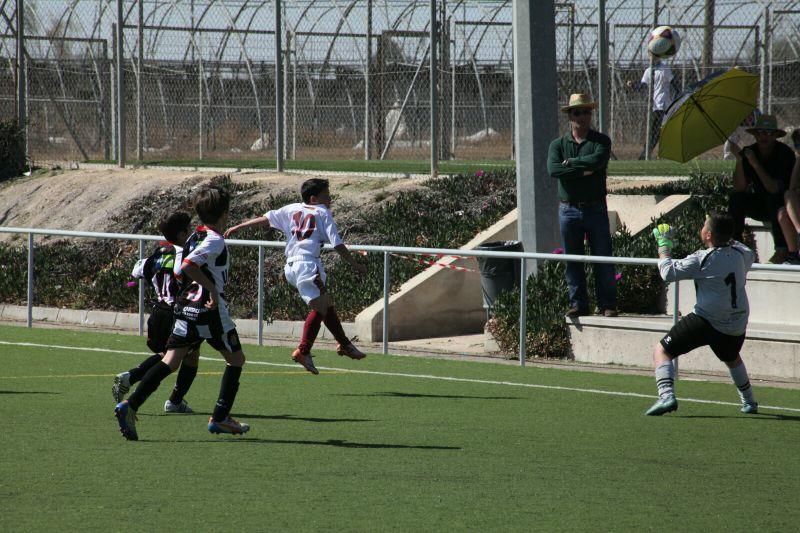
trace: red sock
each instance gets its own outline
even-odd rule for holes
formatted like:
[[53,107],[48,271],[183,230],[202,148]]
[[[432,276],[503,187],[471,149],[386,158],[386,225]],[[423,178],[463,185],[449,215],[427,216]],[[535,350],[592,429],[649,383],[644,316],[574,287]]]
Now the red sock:
[[307,316],[304,324],[301,341],[298,347],[302,353],[309,353],[316,339],[320,329],[322,321],[322,315],[315,310],[311,310]]
[[325,325],[332,334],[338,343],[344,346],[348,345],[350,342],[343,329],[342,325],[334,307],[330,306],[327,310],[324,320]]

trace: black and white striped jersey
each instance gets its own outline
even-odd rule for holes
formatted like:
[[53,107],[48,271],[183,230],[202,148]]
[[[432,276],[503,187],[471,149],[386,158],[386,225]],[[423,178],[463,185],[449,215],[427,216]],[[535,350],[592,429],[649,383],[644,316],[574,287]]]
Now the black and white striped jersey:
[[719,332],[730,335],[742,335],[746,331],[749,314],[749,303],[745,288],[747,274],[756,258],[753,251],[738,241],[732,241],[730,245],[700,250],[680,260],[666,259],[659,260],[659,269],[662,278],[668,282],[693,279],[696,287],[696,302],[693,313],[707,320]]
[[156,249],[149,257],[137,261],[131,273],[134,278],[149,280],[154,288],[157,300],[159,302],[172,306],[180,289],[182,259],[183,255],[183,248],[167,241],[161,241]]

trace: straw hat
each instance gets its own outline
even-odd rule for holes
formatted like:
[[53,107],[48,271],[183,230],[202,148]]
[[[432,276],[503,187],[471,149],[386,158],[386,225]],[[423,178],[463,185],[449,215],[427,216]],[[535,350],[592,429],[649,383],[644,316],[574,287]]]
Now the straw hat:
[[786,131],[777,127],[777,118],[773,115],[765,114],[757,117],[755,122],[752,127],[746,129],[747,133],[754,134],[756,130],[767,130],[775,132],[779,138],[786,135]]
[[599,106],[597,103],[592,101],[590,96],[586,94],[580,93],[570,94],[569,102],[568,105],[561,107],[561,111],[567,113],[572,109],[579,108],[584,108],[595,109]]

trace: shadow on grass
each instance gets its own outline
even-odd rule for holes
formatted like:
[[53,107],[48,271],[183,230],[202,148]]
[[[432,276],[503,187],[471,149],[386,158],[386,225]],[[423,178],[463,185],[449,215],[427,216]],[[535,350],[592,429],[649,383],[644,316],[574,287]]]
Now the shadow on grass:
[[[304,421],[318,423],[360,422],[376,422],[372,419],[337,418],[301,417],[289,414],[263,415],[252,414],[233,412],[234,418],[246,421],[252,419],[271,420]],[[196,411],[192,413],[175,414],[159,413],[137,413],[137,417],[156,417],[167,416],[171,418],[180,418],[188,416],[198,416],[207,417],[213,414],[209,412],[200,412]]]
[[215,443],[242,443],[265,444],[286,444],[295,445],[328,446],[343,448],[372,449],[408,449],[431,450],[461,450],[461,447],[453,446],[419,445],[390,444],[384,443],[372,443],[352,442],[344,440],[334,439],[316,441],[311,440],[267,439],[254,438],[237,436],[232,436],[232,438],[224,438],[221,440],[178,440],[162,439],[147,440],[144,442],[163,443],[206,443],[210,442]]
[[748,419],[756,421],[785,421],[800,422],[800,416],[792,415],[787,415],[767,413],[757,413],[759,414],[743,416],[745,415],[676,415],[671,418],[700,419]]
[[10,391],[0,390],[0,395],[5,394],[34,394],[53,395],[62,394],[58,392],[46,391]]
[[520,397],[498,396],[476,396],[454,395],[423,394],[415,393],[409,393],[389,391],[366,394],[333,394],[336,396],[372,397],[414,398],[430,398],[453,399],[467,399],[490,400],[518,400],[525,399]]

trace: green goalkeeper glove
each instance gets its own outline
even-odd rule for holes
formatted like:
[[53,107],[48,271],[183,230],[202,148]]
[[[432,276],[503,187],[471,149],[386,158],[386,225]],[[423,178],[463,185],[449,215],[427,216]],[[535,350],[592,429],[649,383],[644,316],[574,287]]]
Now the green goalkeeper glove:
[[662,255],[670,256],[674,243],[672,239],[673,235],[673,231],[669,224],[658,224],[656,228],[653,231],[653,235],[657,241],[659,254]]

